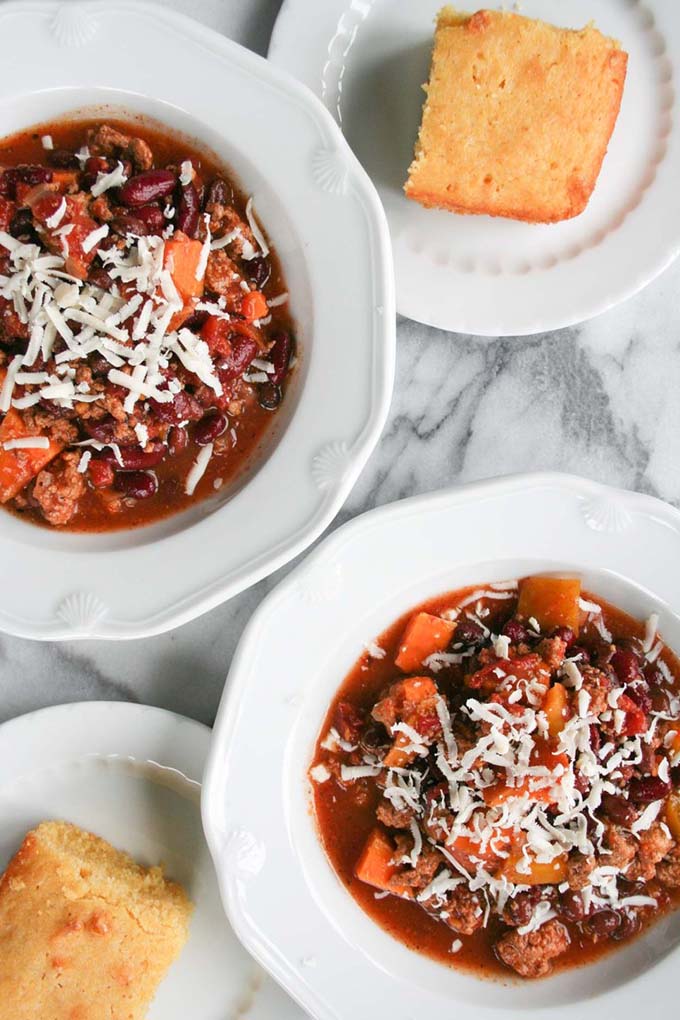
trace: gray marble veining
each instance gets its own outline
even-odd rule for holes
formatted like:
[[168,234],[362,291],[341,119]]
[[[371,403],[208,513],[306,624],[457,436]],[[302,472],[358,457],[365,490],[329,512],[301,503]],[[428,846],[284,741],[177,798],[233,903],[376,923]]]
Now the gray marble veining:
[[[367,509],[409,495],[499,474],[557,468],[680,502],[680,336],[677,328],[680,261],[640,294],[618,308],[584,325],[543,336],[493,341],[445,333],[401,319],[398,325],[397,381],[389,420],[379,445],[333,527]],[[42,644],[0,637],[0,721],[49,704],[86,699],[127,699],[166,707],[211,724],[238,636],[256,606],[290,566],[197,621],[157,638],[125,643],[97,642]],[[275,0],[172,0],[168,5],[184,11],[263,53],[279,4]]]

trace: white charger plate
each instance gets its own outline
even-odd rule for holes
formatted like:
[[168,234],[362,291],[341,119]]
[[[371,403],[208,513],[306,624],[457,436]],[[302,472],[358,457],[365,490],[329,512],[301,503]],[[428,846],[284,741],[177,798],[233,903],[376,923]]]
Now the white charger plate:
[[364,913],[336,876],[317,839],[307,773],[318,733],[335,691],[367,645],[400,615],[427,598],[462,586],[519,577],[536,571],[576,571],[589,589],[641,619],[658,611],[661,632],[672,648],[680,649],[680,512],[658,500],[565,475],[536,474],[479,483],[399,502],[363,515],[335,532],[268,596],[251,619],[236,652],[214,730],[202,796],[203,819],[228,916],[245,946],[317,1020],[352,1020],[369,1017],[415,1020],[428,1016],[464,1016],[466,1020],[502,1020],[527,1014],[538,1020],[600,1020],[604,1015],[624,1020],[668,1015],[676,1003],[680,934],[680,911],[663,919],[643,937],[597,963],[536,982],[484,981],[421,956],[394,940]]
[[40,528],[0,511],[0,561],[13,582],[0,590],[0,630],[35,639],[136,638],[168,630],[212,608],[297,556],[324,530],[345,500],[380,435],[388,410],[394,374],[395,328],[393,277],[386,221],[377,194],[331,117],[307,89],[260,57],[186,17],[144,0],[97,0],[85,2],[0,2],[0,136],[75,110],[101,118],[126,112],[158,120],[199,141],[224,159],[250,194],[282,261],[289,288],[300,357],[283,404],[253,468],[234,486],[167,520],[139,529],[101,534],[72,534]]
[[[420,85],[427,80],[435,17],[442,0],[285,0],[272,37],[268,58],[310,86],[332,112],[377,187],[387,213],[394,249],[398,311],[413,319],[449,330],[492,336],[530,334],[573,324],[598,314],[635,293],[660,273],[680,251],[680,204],[677,199],[677,181],[680,174],[680,128],[673,82],[680,69],[680,3],[670,0],[522,0],[519,13],[567,27],[581,27],[592,19],[605,34],[619,38],[630,57],[621,111],[594,194],[582,216],[559,224],[538,225],[424,209],[404,196],[402,188],[412,156],[424,97]],[[513,5],[467,0],[465,10]]]
[[231,930],[221,908],[213,865],[202,833],[199,804],[201,778],[210,741],[210,730],[201,724],[160,709],[122,703],[88,702],[43,709],[0,725],[0,874],[28,831],[44,819],[68,820],[105,838],[145,865],[164,863],[168,876],[183,883],[195,905],[189,940],[162,983],[147,1020],[265,1020],[300,1020],[300,1012],[245,953]]

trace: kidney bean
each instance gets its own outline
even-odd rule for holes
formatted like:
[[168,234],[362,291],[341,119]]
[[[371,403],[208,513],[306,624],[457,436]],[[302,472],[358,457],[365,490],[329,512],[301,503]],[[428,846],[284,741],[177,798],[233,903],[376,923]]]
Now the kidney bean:
[[112,231],[122,236],[130,234],[137,236],[146,236],[148,232],[146,224],[142,218],[128,213],[120,213],[113,217],[110,223],[110,227]]
[[526,643],[530,640],[530,634],[526,626],[520,621],[515,618],[510,618],[505,624],[502,631],[503,635],[509,638],[513,644]]
[[591,660],[591,654],[589,650],[582,646],[574,644],[568,649],[568,657],[572,659],[579,659],[584,664],[589,664]]
[[126,470],[142,470],[156,466],[166,457],[167,449],[163,443],[158,442],[153,444],[152,450],[144,450],[140,446],[130,445],[119,446],[120,459],[119,461],[113,449],[102,450],[102,458],[112,464],[119,464]]
[[575,634],[572,628],[566,626],[562,626],[555,629],[552,636],[563,640],[569,649],[575,642]]
[[0,194],[4,197],[15,198],[16,186],[19,182],[32,186],[51,182],[53,178],[53,172],[51,168],[37,165],[22,165],[4,170],[0,175]]
[[223,413],[215,411],[208,414],[195,426],[193,437],[198,446],[206,446],[224,433],[228,425],[228,419]]
[[645,679],[650,687],[651,688],[666,688],[666,683],[663,674],[659,668],[657,662],[647,663],[643,671]]
[[192,182],[180,188],[180,194],[177,205],[176,222],[176,228],[192,238],[195,238],[199,222],[200,206],[198,191]]
[[509,925],[517,927],[527,924],[531,917],[537,904],[542,899],[542,891],[539,887],[527,891],[518,893],[517,895],[507,900],[504,912],[503,918]]
[[[98,266],[94,266],[90,268],[88,275],[88,282],[106,291],[109,291],[113,285],[113,279],[103,267]],[[107,366],[110,367],[107,362]]]
[[634,805],[622,795],[605,792],[602,795],[602,808],[604,812],[614,823],[628,827],[638,818],[639,812]]
[[599,728],[594,724],[590,724],[590,741],[591,749],[595,752],[599,751],[601,744],[601,734]]
[[658,687],[653,687],[650,691],[650,698],[653,711],[668,714],[670,713],[671,704],[669,692]]
[[627,685],[632,683],[640,677],[640,668],[638,658],[631,648],[617,648],[611,659],[611,664],[618,678],[622,684]]
[[258,344],[252,338],[233,334],[230,338],[230,355],[219,365],[218,372],[221,383],[225,385],[241,376],[246,370],[259,351]]
[[176,426],[172,426],[169,431],[168,436],[168,447],[171,455],[174,456],[182,452],[188,446],[188,434],[186,429]]
[[256,286],[261,291],[268,281],[271,274],[271,266],[268,260],[262,256],[258,256],[248,261],[247,266],[248,272],[252,281]]
[[640,679],[625,687],[627,696],[647,715],[652,709],[652,700],[646,683]]
[[574,784],[576,789],[584,796],[587,794],[590,788],[590,782],[581,770],[576,770],[574,774]]
[[153,410],[157,418],[162,422],[173,425],[178,425],[182,422],[200,420],[204,414],[204,409],[196,398],[183,389],[174,396],[173,401],[161,403],[153,399],[149,399],[149,405]]
[[267,410],[274,410],[280,405],[282,398],[282,393],[280,387],[271,382],[267,382],[259,385],[258,390],[258,401],[261,407]]
[[134,218],[139,219],[143,222],[146,228],[146,233],[150,235],[161,235],[167,224],[162,211],[158,205],[150,204],[135,208]]
[[231,190],[227,183],[222,178],[215,178],[210,184],[207,189],[205,199],[205,206],[218,204],[225,205],[230,204]]
[[481,644],[484,640],[484,633],[481,627],[472,620],[465,618],[461,618],[457,623],[453,638],[454,643],[459,643],[471,645],[476,645]]
[[115,165],[115,163],[102,156],[90,156],[84,163],[81,179],[82,186],[86,189],[89,189],[96,183],[99,173],[105,174],[111,171]]
[[79,163],[74,153],[66,149],[60,148],[56,148],[45,153],[45,159],[49,166],[58,169],[79,169]]
[[569,890],[561,895],[559,902],[558,911],[561,917],[569,922],[575,923],[584,919],[586,915],[585,905],[581,893],[575,890]]
[[619,926],[612,936],[617,941],[629,938],[638,933],[642,925],[642,922],[639,914],[633,911],[629,912],[625,911],[620,914],[621,919]]
[[292,342],[289,332],[282,330],[277,330],[272,337],[274,343],[269,353],[268,357],[274,366],[274,371],[270,377],[270,381],[277,385],[281,385],[287,373],[292,350]]
[[83,427],[90,437],[102,443],[109,443],[115,441],[115,437],[117,428],[117,422],[110,414],[100,419],[87,419],[83,421]]
[[143,172],[128,179],[120,188],[120,199],[123,204],[129,207],[139,207],[170,195],[174,191],[177,182],[175,174],[171,171],[164,169],[157,169]]
[[194,332],[199,332],[209,317],[209,313],[202,311],[195,311],[182,323],[182,327],[190,330]]
[[152,497],[158,490],[158,483],[156,475],[152,472],[140,470],[122,471],[116,473],[114,484],[114,489],[128,497],[136,499],[144,499]]
[[111,464],[102,459],[92,459],[87,467],[91,485],[97,489],[103,489],[110,488],[114,481],[115,473]]
[[615,911],[607,908],[595,912],[584,924],[584,929],[592,936],[596,939],[606,938],[612,936],[617,930],[621,923],[621,915]]
[[632,779],[629,785],[629,793],[630,799],[636,803],[645,804],[649,804],[667,797],[671,791],[671,784],[665,782],[658,777],[650,776],[645,776],[641,778]]
[[9,233],[14,237],[18,239],[37,240],[38,236],[34,226],[31,211],[27,208],[19,208],[10,222]]

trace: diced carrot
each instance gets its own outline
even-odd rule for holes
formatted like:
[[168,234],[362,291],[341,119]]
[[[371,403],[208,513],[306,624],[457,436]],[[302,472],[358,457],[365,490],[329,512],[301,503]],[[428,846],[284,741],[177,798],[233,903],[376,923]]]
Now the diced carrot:
[[517,615],[525,619],[535,618],[542,631],[550,632],[559,627],[569,627],[578,635],[580,618],[579,601],[581,587],[579,579],[540,576],[531,576],[520,581]]
[[680,791],[674,790],[670,795],[667,802],[665,811],[667,824],[673,836],[676,840],[680,841]]
[[455,623],[425,612],[420,612],[413,615],[406,627],[400,643],[398,656],[395,661],[397,666],[405,672],[412,672],[419,669],[426,658],[434,653],[443,651],[449,644],[455,629]]
[[556,738],[565,726],[568,716],[568,697],[567,692],[563,684],[559,683],[555,683],[548,691],[543,703],[543,709],[547,715],[549,733],[552,738]]
[[241,313],[247,321],[251,322],[266,317],[269,311],[267,302],[265,296],[259,291],[255,290],[245,294],[241,303]]
[[390,886],[390,881],[397,870],[397,866],[393,862],[395,849],[388,835],[380,829],[376,828],[370,834],[355,868],[355,876],[360,880],[383,891],[393,891]]
[[11,407],[0,425],[0,503],[4,503],[13,498],[37,475],[42,468],[60,452],[63,446],[51,441],[49,447],[42,449],[20,449],[4,450],[1,445],[8,440],[25,437],[29,434],[19,413]]
[[498,873],[514,884],[539,885],[557,884],[565,880],[567,876],[567,854],[562,854],[550,863],[544,863],[529,859],[525,859],[520,851],[506,858]]
[[169,325],[169,329],[176,329],[192,314],[197,300],[203,294],[204,280],[197,278],[202,249],[202,242],[191,238],[178,230],[165,244],[164,257],[164,266],[169,270],[176,289],[183,302],[183,308],[174,314]]

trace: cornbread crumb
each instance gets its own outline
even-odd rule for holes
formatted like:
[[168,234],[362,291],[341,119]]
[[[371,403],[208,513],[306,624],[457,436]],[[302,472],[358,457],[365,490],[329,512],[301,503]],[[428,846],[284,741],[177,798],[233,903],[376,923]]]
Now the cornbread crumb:
[[591,24],[580,30],[563,29],[510,12],[481,10],[470,16],[445,7],[438,16],[430,76],[416,151],[404,190],[408,197],[426,206],[436,206],[463,213],[486,214],[534,222],[553,222],[577,216],[585,208],[592,193],[618,115],[626,73],[627,55],[615,40],[605,37]]
[[191,905],[180,885],[165,880],[160,868],[145,869],[100,838],[66,822],[46,822],[29,832],[0,880],[0,1015],[18,1020],[143,1020],[160,981],[187,939]]

